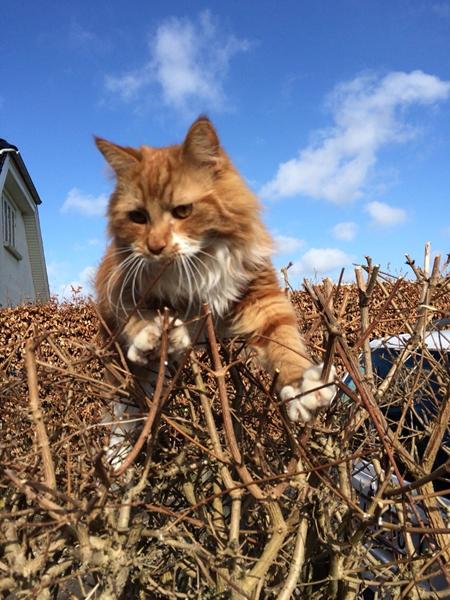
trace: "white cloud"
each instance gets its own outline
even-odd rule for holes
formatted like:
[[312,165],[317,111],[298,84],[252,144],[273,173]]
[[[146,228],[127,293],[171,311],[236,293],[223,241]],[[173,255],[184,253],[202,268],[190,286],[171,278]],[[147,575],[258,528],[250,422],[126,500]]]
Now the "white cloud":
[[382,202],[374,201],[366,204],[366,210],[371,217],[374,224],[381,226],[390,226],[399,224],[405,221],[407,216],[406,211],[403,209],[391,207],[391,206]]
[[77,252],[89,253],[92,256],[97,254],[97,249],[103,246],[102,240],[95,238],[85,240],[78,242],[73,245],[73,250]]
[[288,236],[282,235],[274,235],[275,246],[276,254],[290,254],[294,252],[304,245],[304,241],[300,239]]
[[94,196],[84,193],[77,188],[72,188],[69,192],[61,208],[61,212],[65,213],[72,212],[79,213],[88,216],[104,216],[108,202],[108,196],[104,194],[98,196]]
[[73,281],[68,283],[65,288],[81,288],[82,294],[89,294],[93,293],[93,288],[94,280],[97,269],[93,266],[87,266],[79,273],[77,278]]
[[97,40],[97,36],[79,23],[75,21],[73,21],[70,26],[69,35],[69,40],[72,45],[77,46],[83,47],[90,46]]
[[342,222],[335,225],[331,230],[334,237],[339,240],[346,241],[350,241],[354,239],[357,231],[357,227],[356,223],[352,222]]
[[333,248],[311,248],[292,266],[291,271],[296,274],[309,275],[324,275],[330,273],[335,270],[346,266],[352,263],[352,257],[339,249]]
[[264,185],[261,191],[262,196],[272,199],[301,195],[324,199],[338,204],[348,202],[359,198],[372,168],[376,162],[379,150],[387,144],[405,142],[415,135],[415,130],[404,121],[404,108],[415,105],[427,105],[447,99],[450,93],[450,82],[420,71],[407,72],[392,72],[382,78],[371,76],[360,76],[351,81],[338,85],[330,96],[327,103],[334,121],[331,128],[316,132],[315,141],[300,151],[299,156],[281,164],[274,178]]
[[437,15],[440,17],[445,18],[449,18],[450,16],[450,4],[447,2],[437,2],[432,5],[432,11]]
[[57,293],[60,298],[72,299],[74,292],[80,293],[84,296],[91,295],[94,293],[93,286],[95,274],[97,269],[92,266],[87,266],[82,270],[74,280],[60,284]]
[[70,265],[65,262],[53,261],[47,265],[47,269],[50,285],[51,293],[56,295],[61,299],[72,299],[74,291],[78,291],[84,296],[93,294],[93,286],[95,274],[97,269],[93,266],[86,266],[72,279],[66,276],[70,269]]
[[106,87],[110,92],[116,93],[124,100],[140,100],[141,96],[158,93],[166,105],[182,112],[190,112],[211,109],[219,110],[224,108],[226,97],[223,87],[231,59],[238,53],[249,49],[250,43],[246,40],[241,40],[232,35],[223,34],[223,28],[211,15],[209,11],[203,11],[197,21],[186,18],[169,18],[161,23],[149,42],[150,59],[142,66],[120,76],[107,76],[105,81]]
[[103,31],[99,34],[89,29],[78,21],[72,20],[69,27],[68,36],[68,43],[73,50],[80,51],[85,54],[90,56],[91,60],[93,54],[104,54],[112,49],[111,42],[107,38],[103,36]]
[[105,81],[105,85],[108,91],[118,94],[122,100],[127,101],[134,99],[145,85],[146,85],[152,81],[151,71],[147,66],[134,72],[131,72],[119,77],[110,76],[106,76]]
[[47,273],[49,280],[50,287],[52,291],[52,293],[56,293],[56,289],[60,283],[60,279],[63,272],[67,271],[68,267],[67,263],[60,261],[53,260],[46,263]]

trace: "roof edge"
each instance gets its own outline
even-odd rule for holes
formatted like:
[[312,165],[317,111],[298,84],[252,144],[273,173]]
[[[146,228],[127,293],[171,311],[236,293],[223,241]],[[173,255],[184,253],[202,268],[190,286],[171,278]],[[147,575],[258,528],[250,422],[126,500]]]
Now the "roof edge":
[[16,166],[22,177],[36,205],[42,204],[42,201],[36,189],[18,148],[5,140],[0,138],[0,158],[4,158],[0,162],[0,171],[2,167],[5,154],[9,155]]

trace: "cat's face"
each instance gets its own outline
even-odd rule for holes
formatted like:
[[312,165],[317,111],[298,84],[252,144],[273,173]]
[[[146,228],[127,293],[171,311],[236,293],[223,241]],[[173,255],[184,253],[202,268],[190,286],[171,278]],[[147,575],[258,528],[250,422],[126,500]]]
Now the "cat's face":
[[[190,256],[206,249],[218,239],[238,234],[246,219],[241,215],[240,223],[236,223],[240,200],[230,201],[230,181],[226,182],[227,177],[232,180],[232,185],[245,187],[222,150],[215,130],[206,118],[200,118],[191,127],[183,144],[164,148],[154,148],[143,146],[139,149],[125,148],[97,138],[96,143],[116,174],[117,184],[108,209],[110,233],[117,243],[149,262],[153,262],[185,255]],[[247,219],[254,218],[255,204],[251,202],[243,211]],[[227,192],[223,194],[224,182]]]

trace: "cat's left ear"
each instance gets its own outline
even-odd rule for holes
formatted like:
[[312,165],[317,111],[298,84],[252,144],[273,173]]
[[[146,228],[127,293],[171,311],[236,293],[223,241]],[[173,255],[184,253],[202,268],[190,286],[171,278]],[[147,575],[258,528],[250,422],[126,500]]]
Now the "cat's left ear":
[[197,164],[208,166],[217,166],[220,156],[220,142],[217,134],[213,126],[207,117],[201,116],[191,126],[184,141],[182,148],[183,156],[187,159],[192,161]]
[[95,137],[95,142],[98,148],[115,172],[118,177],[125,174],[135,167],[137,163],[141,160],[141,154],[139,150],[129,147],[120,146],[99,137]]

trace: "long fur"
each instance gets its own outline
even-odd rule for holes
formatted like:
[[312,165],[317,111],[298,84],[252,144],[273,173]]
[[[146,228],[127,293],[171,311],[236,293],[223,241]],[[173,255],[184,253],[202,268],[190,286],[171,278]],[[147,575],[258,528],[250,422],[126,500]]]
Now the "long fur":
[[[117,145],[99,138],[95,141],[116,175],[116,187],[108,206],[108,225],[110,244],[97,273],[96,285],[99,310],[111,330],[122,329],[121,341],[132,367],[144,364],[148,355],[157,350],[157,331],[158,310],[167,306],[175,317],[185,320],[199,313],[202,303],[208,303],[221,330],[227,334],[247,337],[266,369],[279,371],[278,390],[282,398],[288,399],[304,391],[305,370],[313,368],[298,331],[293,308],[280,289],[271,261],[272,241],[260,218],[261,205],[238,173],[220,144],[216,131],[206,117],[200,117],[191,127],[183,143],[163,148],[144,146],[136,149]],[[287,411],[294,420],[309,420],[317,407],[326,404],[329,390],[313,392],[305,399],[292,399]],[[184,333],[172,336],[172,351],[177,352],[176,344],[188,344],[189,336]],[[316,368],[310,378],[317,380]],[[179,328],[184,327],[181,321],[177,321]]]

